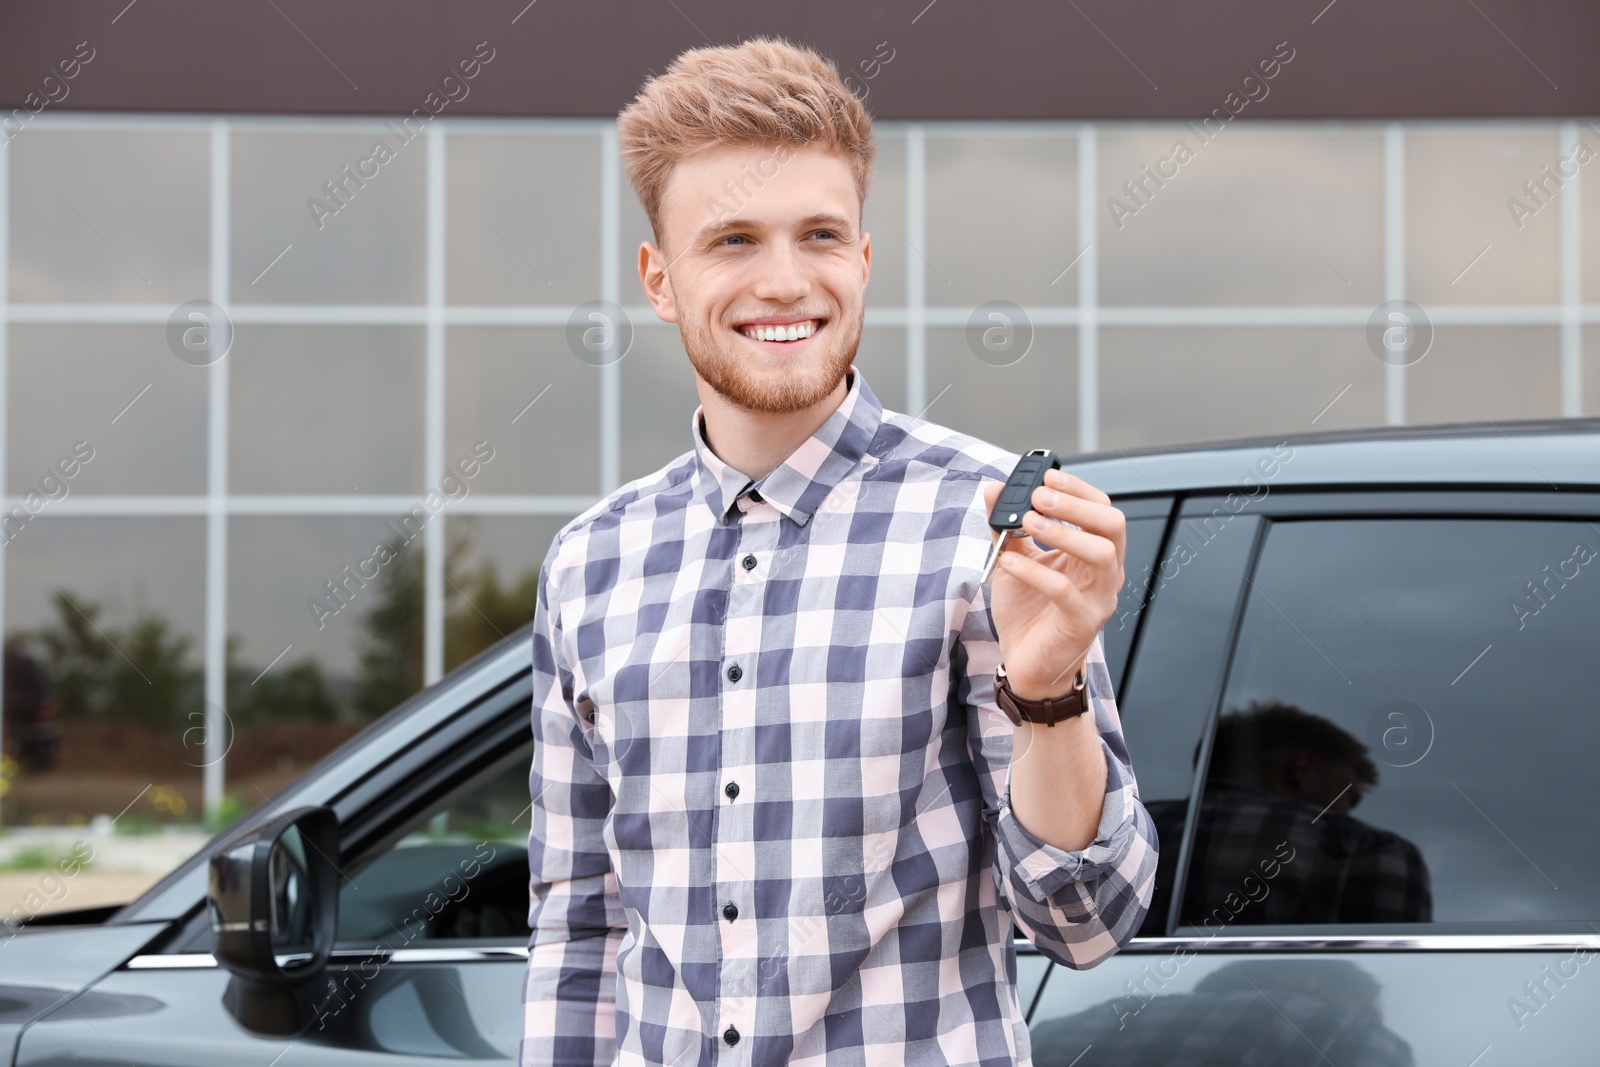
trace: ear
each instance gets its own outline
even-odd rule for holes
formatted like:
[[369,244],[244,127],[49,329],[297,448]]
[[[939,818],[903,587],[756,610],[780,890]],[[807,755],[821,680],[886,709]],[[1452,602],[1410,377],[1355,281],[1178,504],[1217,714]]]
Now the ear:
[[675,323],[679,321],[679,314],[667,269],[669,262],[663,251],[651,242],[645,240],[639,248],[638,270],[644,292],[659,318],[664,322]]
[[863,273],[863,289],[867,287],[870,279],[871,261],[871,234],[863,231],[861,235],[862,243]]

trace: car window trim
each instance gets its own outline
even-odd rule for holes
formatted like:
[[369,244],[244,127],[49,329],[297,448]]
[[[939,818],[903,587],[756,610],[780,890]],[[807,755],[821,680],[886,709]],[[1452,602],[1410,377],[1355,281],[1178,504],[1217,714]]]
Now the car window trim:
[[[1253,540],[1247,553],[1230,615],[1225,643],[1227,662],[1220,675],[1202,726],[1202,732],[1176,864],[1171,898],[1168,907],[1166,936],[1172,938],[1179,926],[1188,873],[1216,726],[1237,655],[1238,644],[1252,576],[1257,566],[1271,521],[1267,516],[1259,516],[1251,535]],[[1203,511],[1209,500],[1221,498],[1192,497],[1181,500],[1171,524],[1174,531],[1185,521],[1207,513]]]
[[[1273,523],[1305,521],[1366,521],[1389,518],[1570,522],[1600,515],[1600,493],[1586,487],[1562,493],[1536,488],[1524,491],[1493,488],[1398,487],[1354,490],[1320,487],[1286,488],[1262,501],[1256,511],[1261,519],[1247,560],[1227,640],[1228,659],[1206,720],[1180,846],[1164,938],[1133,938],[1121,951],[1202,951],[1227,946],[1226,951],[1303,951],[1309,948],[1341,946],[1350,951],[1379,950],[1535,950],[1600,949],[1600,939],[1586,934],[1321,934],[1185,938],[1178,934],[1184,893],[1215,729],[1237,656],[1247,591]],[[1209,492],[1180,497],[1169,524],[1172,531],[1222,505],[1225,495]],[[1317,924],[1330,931],[1361,925]]]
[[[1305,935],[1162,937],[1135,937],[1120,950],[1121,954],[1140,955],[1184,953],[1335,952],[1453,952],[1600,951],[1600,936],[1593,934],[1526,934]],[[448,946],[395,949],[383,957],[384,964],[526,963],[529,949],[525,944]],[[211,953],[146,953],[129,958],[118,970],[187,970],[219,968]],[[372,949],[335,948],[329,965],[356,965],[372,960]],[[1037,954],[1036,947],[1021,939],[1014,944],[1019,953]]]

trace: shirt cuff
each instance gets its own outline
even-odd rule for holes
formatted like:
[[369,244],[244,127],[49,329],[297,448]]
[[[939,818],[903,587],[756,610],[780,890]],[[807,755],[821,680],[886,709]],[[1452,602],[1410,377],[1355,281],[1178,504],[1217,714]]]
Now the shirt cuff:
[[1009,786],[1001,801],[997,821],[997,834],[1004,859],[1032,898],[1041,904],[1051,904],[1053,898],[1066,887],[1076,882],[1093,882],[1116,869],[1127,853],[1137,832],[1132,816],[1133,784],[1121,774],[1121,766],[1101,737],[1101,747],[1107,763],[1107,788],[1095,839],[1082,850],[1066,851],[1046,843],[1022,826],[1013,813]]

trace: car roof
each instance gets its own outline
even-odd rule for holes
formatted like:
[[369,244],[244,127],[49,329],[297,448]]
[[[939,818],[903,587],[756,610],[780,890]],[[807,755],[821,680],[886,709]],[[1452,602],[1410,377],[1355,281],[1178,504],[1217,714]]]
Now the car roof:
[[[1537,488],[1600,487],[1600,418],[1568,418],[1294,433],[1223,439],[1183,445],[1098,452],[1063,458],[1062,467],[1114,497],[1241,488],[1247,474],[1276,486],[1391,486],[1432,484]],[[1274,447],[1283,445],[1274,474],[1256,469],[1257,461],[1274,457]]]

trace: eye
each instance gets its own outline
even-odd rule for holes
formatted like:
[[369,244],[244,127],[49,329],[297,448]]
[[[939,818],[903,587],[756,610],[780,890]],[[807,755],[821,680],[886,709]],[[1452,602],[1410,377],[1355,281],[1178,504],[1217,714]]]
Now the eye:
[[813,236],[819,233],[821,234],[825,234],[831,237],[837,237],[834,231],[824,229],[824,230],[813,231]]
[[748,240],[743,235],[733,234],[725,237],[719,240],[718,244],[722,245],[731,240]]

